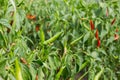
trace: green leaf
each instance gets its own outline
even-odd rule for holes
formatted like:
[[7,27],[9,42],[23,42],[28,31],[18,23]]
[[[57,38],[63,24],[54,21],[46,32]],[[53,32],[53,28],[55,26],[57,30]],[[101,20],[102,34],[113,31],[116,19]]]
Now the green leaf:
[[20,29],[21,25],[20,18],[21,20],[21,18],[18,12],[16,14],[16,18],[15,16],[16,20],[16,24],[15,22],[16,26],[16,31],[18,31]]
[[2,58],[1,60],[0,58],[0,76],[1,74],[3,78],[4,77],[6,76],[5,64],[6,66],[6,59]]
[[2,31],[0,29],[0,47],[3,46],[1,47],[6,46],[7,46],[7,41]]
[[13,7],[15,12],[16,12],[16,8],[14,0],[10,0],[11,3]]
[[21,71],[23,80],[32,80],[32,77],[29,70],[28,65],[21,64]]
[[102,40],[105,36],[106,36],[108,32],[104,30],[103,29],[100,36]]
[[10,29],[11,29],[11,25],[10,25],[8,20],[6,19],[0,19],[0,24]]
[[85,35],[83,39],[84,44],[89,38],[90,36],[90,32],[89,32],[86,34]]
[[52,70],[53,68],[55,71],[56,67],[54,61],[54,60],[51,56],[47,59],[49,60],[49,64]]
[[33,67],[35,65],[30,65],[29,68],[30,73],[32,77],[32,80],[34,80],[36,76],[36,71],[37,69]]
[[42,68],[41,66],[38,70],[38,76],[39,80],[44,80],[45,75],[42,69]]
[[114,37],[112,35],[107,41],[106,46],[107,46],[114,41]]

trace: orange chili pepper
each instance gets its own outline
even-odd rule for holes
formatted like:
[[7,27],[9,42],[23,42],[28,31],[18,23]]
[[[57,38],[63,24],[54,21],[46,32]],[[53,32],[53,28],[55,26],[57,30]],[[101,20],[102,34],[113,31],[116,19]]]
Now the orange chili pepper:
[[26,17],[31,20],[36,20],[36,16],[34,15],[28,14]]
[[119,31],[117,27],[116,30],[117,33]]
[[35,80],[38,80],[38,74],[37,72]]
[[108,18],[109,12],[108,7],[106,10],[106,15]]
[[40,27],[37,25],[35,28],[36,32],[38,32]]
[[118,40],[119,39],[119,35],[117,34],[114,35],[114,40]]

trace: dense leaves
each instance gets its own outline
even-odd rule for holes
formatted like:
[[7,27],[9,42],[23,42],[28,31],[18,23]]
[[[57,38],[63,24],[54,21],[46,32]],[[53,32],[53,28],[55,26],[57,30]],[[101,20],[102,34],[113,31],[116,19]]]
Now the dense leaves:
[[120,40],[119,36],[120,34],[119,30],[120,24],[120,1],[118,0],[0,0],[0,80],[58,80],[120,80],[120,70],[119,72],[120,66]]

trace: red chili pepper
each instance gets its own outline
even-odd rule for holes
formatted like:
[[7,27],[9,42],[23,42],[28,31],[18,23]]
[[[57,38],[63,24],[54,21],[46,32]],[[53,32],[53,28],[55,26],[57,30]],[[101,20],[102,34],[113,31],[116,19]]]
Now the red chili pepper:
[[97,47],[100,47],[101,43],[100,39],[98,39],[97,42]]
[[99,38],[99,33],[97,28],[96,31],[95,36],[98,41]]
[[106,15],[108,18],[109,12],[108,7],[106,10]]
[[26,17],[31,20],[36,20],[36,16],[34,15],[28,14]]
[[119,35],[117,34],[114,35],[114,40],[118,40],[119,39]]
[[90,20],[90,24],[91,30],[94,30],[94,24],[92,20]]
[[36,32],[40,31],[39,30],[39,28],[38,24],[35,28]]
[[112,26],[115,22],[117,20],[115,19],[117,18],[114,18],[111,23]]
[[36,76],[35,80],[38,80],[38,74],[36,74]]

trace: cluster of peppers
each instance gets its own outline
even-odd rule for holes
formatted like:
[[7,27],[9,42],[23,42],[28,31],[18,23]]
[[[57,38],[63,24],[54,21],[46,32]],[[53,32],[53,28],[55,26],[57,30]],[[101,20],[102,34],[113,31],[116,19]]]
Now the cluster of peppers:
[[[100,47],[101,43],[101,41],[99,37],[99,33],[98,29],[96,29],[95,36],[95,37],[97,40],[97,47]],[[90,27],[93,32],[94,29],[94,24],[93,20],[90,20]],[[114,40],[118,40],[119,39],[119,35],[118,34],[114,34]],[[111,26],[112,25],[115,23],[116,19],[115,17],[111,22]],[[106,17],[110,16],[109,15],[108,12],[108,7],[106,10]],[[118,28],[116,28],[116,32],[118,32]]]

